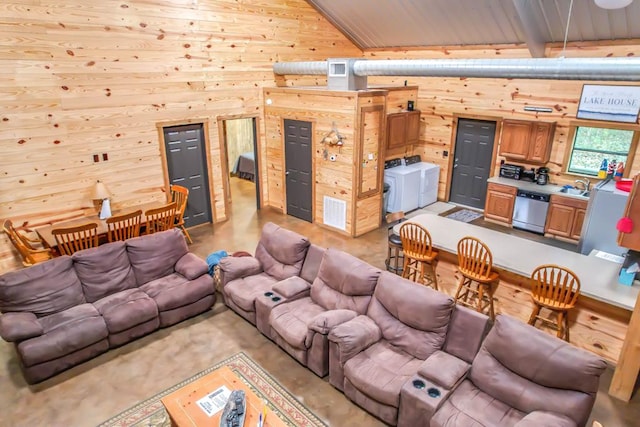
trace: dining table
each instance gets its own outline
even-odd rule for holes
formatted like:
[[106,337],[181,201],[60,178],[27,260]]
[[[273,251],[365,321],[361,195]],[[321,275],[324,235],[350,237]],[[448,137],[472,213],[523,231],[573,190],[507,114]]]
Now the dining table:
[[[35,228],[34,230],[47,246],[53,248],[57,247],[57,243],[52,233],[53,229],[73,227],[89,223],[95,223],[99,226],[96,229],[100,243],[107,240],[108,227],[105,219],[100,219],[97,214],[53,223],[42,227]],[[166,205],[167,202],[155,201],[145,203],[135,206],[120,209],[112,211],[112,216],[124,214],[140,210],[142,211],[141,222],[141,226],[144,227],[146,220],[145,212],[150,209],[157,208]]]

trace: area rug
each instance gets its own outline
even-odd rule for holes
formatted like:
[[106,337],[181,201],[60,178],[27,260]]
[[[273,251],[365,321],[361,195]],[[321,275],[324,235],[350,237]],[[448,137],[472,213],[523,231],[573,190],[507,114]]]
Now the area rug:
[[161,398],[219,368],[226,365],[259,397],[267,400],[270,410],[278,415],[288,426],[295,427],[327,427],[327,425],[301,403],[247,355],[241,352],[171,387],[140,403],[99,425],[99,427],[170,427],[171,423],[162,403]]
[[446,218],[464,222],[470,222],[482,216],[482,213],[477,212],[472,210],[462,209],[446,216]]

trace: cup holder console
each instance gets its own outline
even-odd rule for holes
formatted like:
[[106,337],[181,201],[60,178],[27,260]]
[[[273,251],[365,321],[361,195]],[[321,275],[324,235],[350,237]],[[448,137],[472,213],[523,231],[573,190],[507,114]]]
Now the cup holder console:
[[421,380],[417,379],[415,381],[414,379],[412,383],[415,388],[420,389],[424,389],[426,386],[425,382]]
[[270,292],[266,292],[265,291],[264,296],[268,297],[272,297],[274,294],[275,293],[268,291]]
[[435,398],[440,397],[441,393],[440,390],[434,387],[431,387],[427,389],[427,393],[430,397]]

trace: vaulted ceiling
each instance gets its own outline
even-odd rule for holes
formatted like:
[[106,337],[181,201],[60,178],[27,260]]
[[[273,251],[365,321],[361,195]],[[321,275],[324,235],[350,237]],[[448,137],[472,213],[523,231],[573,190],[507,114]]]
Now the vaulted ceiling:
[[640,0],[636,0],[625,8],[612,10],[600,8],[591,0],[567,0],[342,0],[306,0],[363,50],[381,48],[498,44],[526,44],[533,57],[543,57],[545,43],[563,43],[568,26],[567,41],[605,41],[640,38]]

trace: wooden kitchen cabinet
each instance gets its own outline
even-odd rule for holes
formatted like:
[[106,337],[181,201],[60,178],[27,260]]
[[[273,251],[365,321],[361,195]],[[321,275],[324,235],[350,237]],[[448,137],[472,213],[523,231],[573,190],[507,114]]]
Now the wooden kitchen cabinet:
[[488,183],[484,214],[485,218],[509,224],[511,224],[517,191],[517,187],[492,183]]
[[420,126],[420,111],[414,109],[414,111],[391,114],[387,115],[387,149],[390,149],[402,147],[408,144],[413,144],[419,142]]
[[586,212],[588,201],[563,196],[551,195],[549,208],[544,233],[574,241],[579,240]]
[[555,127],[555,123],[514,120],[505,119],[503,123],[502,135],[500,145],[500,155],[505,157],[511,159],[534,163],[545,163],[549,161]]

